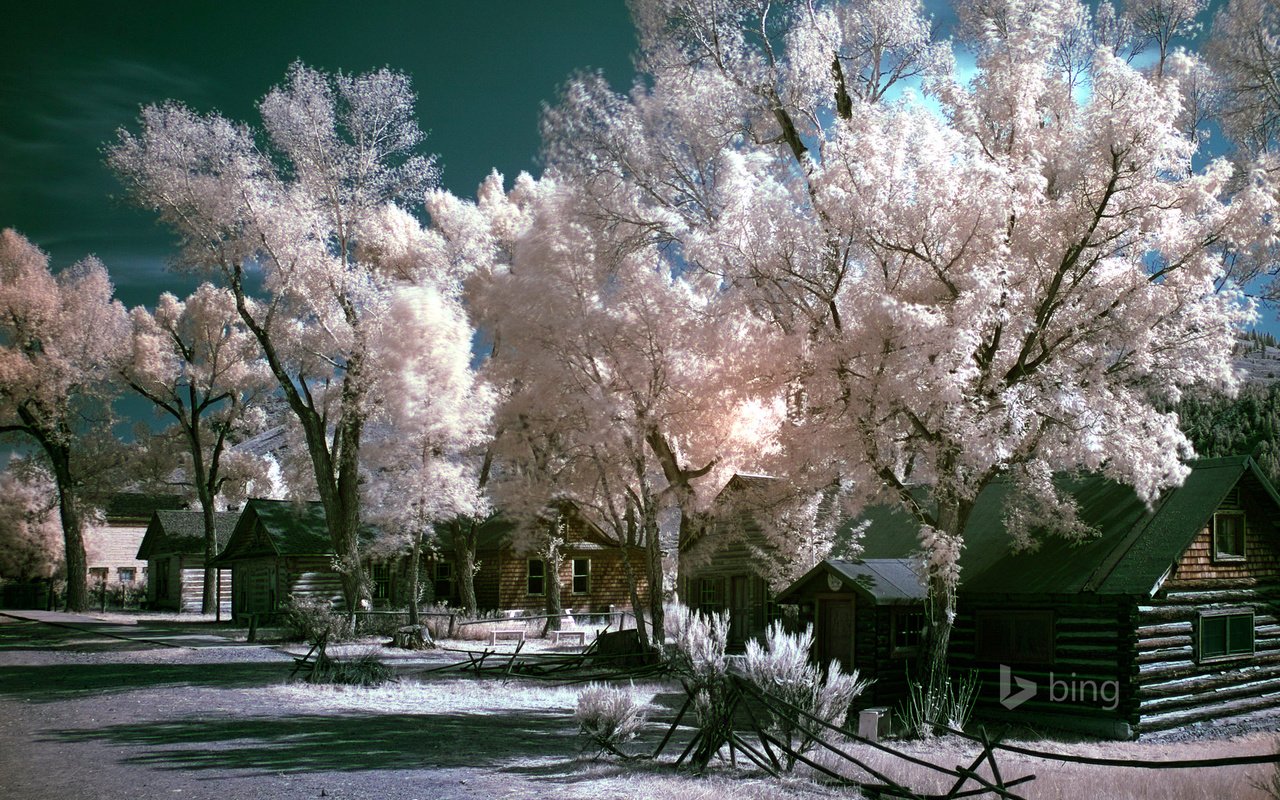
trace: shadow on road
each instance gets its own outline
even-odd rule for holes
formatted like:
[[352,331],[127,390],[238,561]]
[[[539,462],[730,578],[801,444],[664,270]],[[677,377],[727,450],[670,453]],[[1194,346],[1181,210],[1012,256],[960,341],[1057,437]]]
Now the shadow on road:
[[310,714],[282,717],[248,717],[226,720],[191,719],[121,724],[93,729],[70,729],[50,732],[43,742],[102,742],[129,749],[122,763],[172,770],[228,770],[267,774],[321,771],[369,771],[373,770],[503,766],[516,759],[566,756],[577,752],[575,727],[562,712],[522,712],[500,714]]
[[279,661],[260,662],[182,663],[124,663],[64,664],[33,666],[0,666],[0,696],[15,697],[38,703],[59,701],[89,696],[122,693],[140,689],[157,689],[171,687],[251,688],[281,684],[288,676],[292,665]]

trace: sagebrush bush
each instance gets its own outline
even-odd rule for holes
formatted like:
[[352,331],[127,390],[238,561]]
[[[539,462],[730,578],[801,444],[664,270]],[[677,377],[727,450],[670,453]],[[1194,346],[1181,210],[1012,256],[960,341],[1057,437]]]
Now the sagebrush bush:
[[693,693],[695,711],[702,736],[691,762],[698,771],[704,769],[729,739],[732,730],[729,718],[727,645],[729,629],[729,615],[727,611],[707,614],[692,610],[678,602],[666,607],[666,641],[663,652],[668,665],[685,683]]
[[289,595],[281,609],[287,637],[294,640],[316,643],[324,638],[330,643],[351,639],[351,627],[346,615],[334,611],[329,601],[314,597]]
[[394,676],[393,670],[378,657],[376,650],[369,649],[354,658],[340,659],[321,658],[308,678],[309,682],[323,684],[337,684],[363,686],[377,686],[391,681]]
[[578,723],[580,732],[600,751],[625,756],[620,747],[635,737],[646,721],[645,706],[637,700],[633,690],[592,683],[579,694],[574,719]]
[[[853,700],[873,682],[869,679],[860,679],[857,670],[846,674],[835,659],[828,665],[825,676],[820,668],[808,659],[813,643],[813,630],[811,624],[801,633],[790,634],[779,621],[768,626],[764,646],[754,640],[747,642],[744,663],[744,671],[747,679],[764,692],[787,703],[792,708],[781,708],[770,715],[772,725],[794,751],[803,753],[812,747],[816,738],[823,733],[823,726],[810,717],[837,727],[843,726]],[[795,759],[788,756],[787,769],[794,767]]]

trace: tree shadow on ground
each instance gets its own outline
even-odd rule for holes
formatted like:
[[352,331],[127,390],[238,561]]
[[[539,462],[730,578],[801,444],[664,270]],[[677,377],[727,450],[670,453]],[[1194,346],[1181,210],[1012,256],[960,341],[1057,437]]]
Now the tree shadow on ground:
[[54,664],[37,666],[0,666],[0,696],[19,697],[34,703],[53,702],[99,695],[117,694],[135,690],[180,687],[242,688],[276,685],[287,679],[291,668],[288,662],[275,661],[239,662]]
[[123,763],[170,770],[230,770],[261,774],[330,771],[359,771],[464,767],[500,767],[519,759],[571,756],[577,752],[576,731],[571,720],[559,711],[494,714],[367,714],[345,713],[247,717],[221,720],[194,718],[154,722],[133,722],[92,729],[69,729],[49,732],[42,742],[104,742],[130,750]]

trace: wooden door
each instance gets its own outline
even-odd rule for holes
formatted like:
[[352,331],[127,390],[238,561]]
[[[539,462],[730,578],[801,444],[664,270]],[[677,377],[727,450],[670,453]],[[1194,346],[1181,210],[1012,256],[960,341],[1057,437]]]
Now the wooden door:
[[818,620],[815,647],[820,665],[826,666],[833,659],[838,660],[847,672],[853,668],[854,641],[854,601],[852,597],[836,598],[820,599],[818,605]]
[[736,647],[744,645],[746,639],[750,631],[750,611],[748,599],[748,576],[738,575],[730,578],[730,600],[729,604],[730,618],[730,629],[729,638],[730,644]]

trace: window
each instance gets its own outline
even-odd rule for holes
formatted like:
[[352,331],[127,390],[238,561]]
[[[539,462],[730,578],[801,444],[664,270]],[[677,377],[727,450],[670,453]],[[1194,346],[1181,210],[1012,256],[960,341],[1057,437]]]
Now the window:
[[1254,651],[1254,613],[1250,611],[1202,613],[1198,621],[1198,661],[1208,661],[1251,655]]
[[389,563],[372,563],[370,571],[370,575],[372,583],[372,599],[377,600],[385,600],[390,598],[391,572]]
[[913,655],[917,653],[922,642],[925,622],[925,616],[923,610],[893,609],[891,616],[891,655],[896,656]]
[[452,563],[447,561],[440,561],[435,563],[434,576],[434,597],[438,603],[453,596],[453,576]]
[[1214,513],[1213,525],[1214,561],[1237,561],[1245,559],[1245,517],[1243,512],[1231,511]]
[[587,594],[590,590],[590,559],[573,559],[572,594]]
[[545,563],[540,559],[529,559],[527,562],[527,594],[540,596],[545,594]]
[[134,583],[136,576],[136,572],[135,568],[122,567],[118,569],[118,577],[120,583]]
[[702,611],[711,612],[720,610],[723,603],[723,579],[705,578],[699,581],[698,609]]
[[108,568],[104,567],[89,568],[89,577],[91,582],[98,583],[105,583],[108,576]]
[[977,657],[981,660],[1010,664],[1048,664],[1054,661],[1054,635],[1053,612],[1048,610],[1006,611],[992,611],[977,611],[976,620]]

